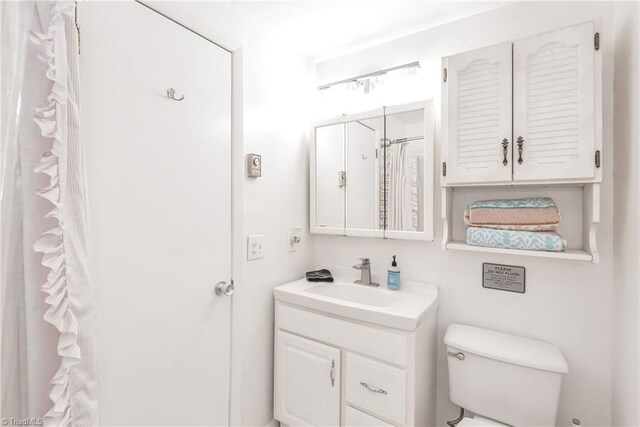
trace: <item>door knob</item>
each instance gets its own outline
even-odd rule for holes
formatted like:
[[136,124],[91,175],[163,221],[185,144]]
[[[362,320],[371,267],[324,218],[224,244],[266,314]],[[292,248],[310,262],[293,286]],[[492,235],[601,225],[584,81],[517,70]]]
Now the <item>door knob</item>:
[[234,292],[234,284],[232,283],[228,283],[224,281],[219,281],[215,286],[215,294],[218,295],[222,295],[231,296]]

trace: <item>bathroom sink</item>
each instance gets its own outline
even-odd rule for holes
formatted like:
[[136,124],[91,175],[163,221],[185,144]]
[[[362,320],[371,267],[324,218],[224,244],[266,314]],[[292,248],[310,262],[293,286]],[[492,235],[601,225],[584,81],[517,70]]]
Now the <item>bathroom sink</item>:
[[379,292],[376,288],[355,284],[341,283],[337,283],[333,286],[325,284],[317,284],[305,290],[305,292],[330,297],[348,302],[377,307],[389,307],[398,300],[396,296],[388,293]]
[[403,280],[401,290],[389,290],[383,285],[376,288],[353,283],[353,277],[342,277],[331,283],[311,283],[303,279],[282,285],[274,289],[274,296],[277,302],[285,303],[333,315],[388,327],[412,331],[432,312],[438,308],[438,291],[436,286],[432,284]]

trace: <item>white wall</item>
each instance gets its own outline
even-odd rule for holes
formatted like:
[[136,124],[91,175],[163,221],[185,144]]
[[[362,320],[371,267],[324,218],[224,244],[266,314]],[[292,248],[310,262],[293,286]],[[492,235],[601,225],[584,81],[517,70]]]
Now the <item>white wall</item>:
[[[602,43],[604,70],[604,181],[602,195],[602,216],[598,234],[601,262],[598,266],[591,263],[533,259],[526,257],[443,251],[440,245],[442,235],[439,215],[436,215],[435,241],[427,243],[326,236],[314,236],[315,264],[347,267],[359,257],[371,257],[374,272],[380,281],[393,255],[397,254],[403,278],[438,283],[440,291],[438,370],[438,425],[457,417],[457,408],[449,402],[446,367],[442,339],[447,325],[456,321],[552,342],[560,347],[570,366],[570,371],[564,380],[558,417],[558,425],[568,425],[572,417],[579,418],[586,426],[603,426],[611,424],[612,342],[612,295],[613,291],[612,246],[612,159],[613,32],[612,27],[613,3],[550,3],[528,2],[515,4],[450,23],[354,53],[317,64],[318,83],[335,81],[375,70],[419,60],[423,67],[423,84],[416,88],[416,98],[434,98],[439,112],[440,98],[440,60],[442,56],[531,35],[599,18],[603,18]],[[527,270],[527,291],[524,295],[481,288],[481,262],[493,262],[525,266]],[[440,213],[440,199],[437,195],[433,209]],[[479,190],[478,199],[483,197]]]
[[640,426],[639,404],[640,400],[639,385],[640,352],[639,299],[640,266],[638,262],[640,251],[640,177],[638,171],[640,160],[640,139],[638,125],[640,111],[638,103],[639,91],[639,72],[638,64],[640,45],[639,16],[640,9],[638,2],[617,2],[614,9],[615,47],[614,118],[615,162],[614,177],[615,181],[614,196],[614,310],[613,409],[613,424],[617,426]]
[[[244,158],[236,158],[234,166],[241,172],[243,199],[243,227],[235,230],[241,241],[237,259],[243,261],[234,272],[243,276],[236,276],[237,292],[234,298],[234,323],[240,322],[239,331],[242,337],[240,352],[234,352],[234,356],[242,355],[241,412],[241,425],[260,426],[271,422],[273,399],[273,287],[301,277],[312,263],[311,244],[308,232],[308,126],[307,101],[311,95],[311,66],[303,59],[285,50],[278,50],[278,42],[270,40],[248,42],[243,48],[242,133],[233,143],[242,144],[244,153],[262,154],[262,177],[256,179],[244,177]],[[246,235],[265,234],[265,258],[246,262]],[[302,241],[295,252],[288,252],[288,229],[303,226]]]

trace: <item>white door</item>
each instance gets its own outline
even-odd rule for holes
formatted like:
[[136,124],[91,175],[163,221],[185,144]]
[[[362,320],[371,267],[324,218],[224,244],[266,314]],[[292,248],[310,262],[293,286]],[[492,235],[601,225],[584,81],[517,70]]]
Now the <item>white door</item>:
[[340,350],[336,348],[280,331],[276,332],[275,401],[275,418],[282,423],[292,426],[338,426],[340,422]]
[[595,139],[594,100],[595,96],[594,75],[594,31],[592,22],[563,29],[514,42],[514,181],[535,181],[557,179],[590,179],[595,177]]
[[[230,361],[230,297],[214,295],[214,283],[231,280],[231,159],[230,155],[231,57],[229,53],[136,2],[90,2],[79,4],[79,20],[82,30],[80,62],[82,114],[87,155],[88,189],[93,237],[93,272],[99,321],[99,344],[100,412],[102,425],[228,425]],[[175,88],[179,102],[167,98],[167,88]]]
[[446,79],[443,83],[443,130],[446,143],[444,157],[446,164],[445,183],[450,184],[477,183],[497,183],[510,182],[512,178],[512,153],[511,149],[512,127],[512,43],[504,43],[451,56],[443,60],[443,66],[446,70]]

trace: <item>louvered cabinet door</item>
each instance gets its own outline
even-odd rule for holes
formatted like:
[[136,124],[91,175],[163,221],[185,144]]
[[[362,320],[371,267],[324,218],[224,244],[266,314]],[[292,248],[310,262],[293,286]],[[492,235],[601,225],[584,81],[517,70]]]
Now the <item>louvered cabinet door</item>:
[[449,185],[472,183],[497,183],[512,182],[512,43],[505,43],[459,54],[442,59],[446,72],[446,79],[443,83],[443,135],[445,142],[443,160],[446,164],[445,183]]
[[514,181],[578,180],[595,178],[594,158],[596,149],[595,132],[596,121],[594,113],[595,97],[594,23],[587,23],[514,42]]

